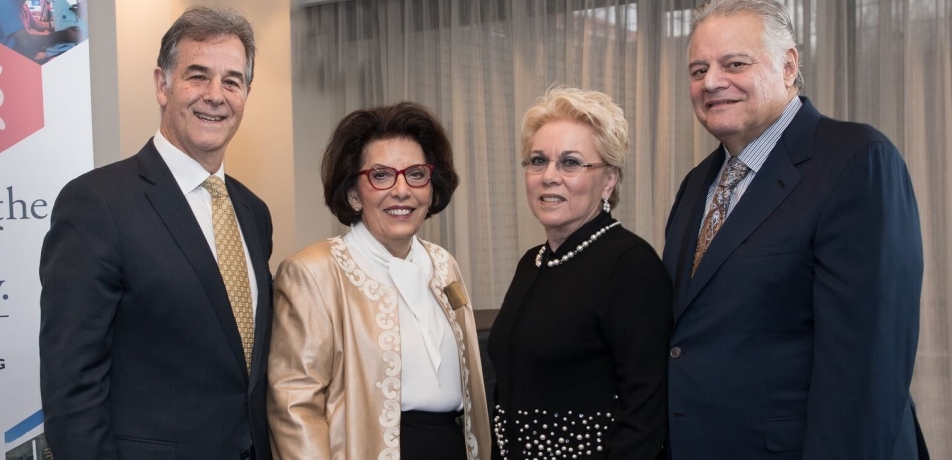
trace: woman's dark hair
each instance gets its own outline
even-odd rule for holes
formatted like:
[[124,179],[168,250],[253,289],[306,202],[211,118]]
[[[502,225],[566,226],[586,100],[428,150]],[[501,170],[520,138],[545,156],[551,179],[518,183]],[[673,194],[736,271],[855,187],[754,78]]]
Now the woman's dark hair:
[[326,148],[321,166],[325,203],[342,224],[351,225],[360,221],[360,212],[354,210],[348,200],[348,194],[356,185],[366,146],[375,141],[399,138],[413,140],[422,147],[426,163],[434,166],[430,184],[432,188],[432,201],[426,217],[437,214],[445,209],[459,183],[459,177],[454,169],[452,148],[444,130],[437,118],[421,105],[411,102],[402,102],[391,105],[354,111],[343,118],[336,128]]

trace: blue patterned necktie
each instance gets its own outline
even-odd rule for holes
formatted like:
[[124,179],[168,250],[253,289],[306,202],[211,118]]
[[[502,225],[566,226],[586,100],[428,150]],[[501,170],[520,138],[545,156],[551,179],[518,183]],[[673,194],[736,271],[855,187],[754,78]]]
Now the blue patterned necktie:
[[699,236],[694,258],[691,275],[693,277],[704,254],[714,237],[721,227],[726,219],[732,195],[735,187],[751,170],[737,156],[732,156],[719,181],[713,197],[711,206],[703,222]]

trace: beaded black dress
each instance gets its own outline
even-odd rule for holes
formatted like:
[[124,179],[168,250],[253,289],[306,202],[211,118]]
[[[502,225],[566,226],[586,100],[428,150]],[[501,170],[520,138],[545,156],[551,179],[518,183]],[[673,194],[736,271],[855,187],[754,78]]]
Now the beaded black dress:
[[[668,340],[672,321],[672,285],[659,257],[647,242],[619,225],[608,229],[592,242],[590,236],[616,222],[608,213],[601,213],[570,236],[553,255],[547,246],[536,267],[540,246],[529,250],[521,259],[488,340],[488,350],[497,378],[491,421],[494,431],[492,459],[663,459],[663,444],[667,428],[666,401],[666,371]],[[570,251],[575,254],[556,266],[547,266],[549,260],[559,260]]]

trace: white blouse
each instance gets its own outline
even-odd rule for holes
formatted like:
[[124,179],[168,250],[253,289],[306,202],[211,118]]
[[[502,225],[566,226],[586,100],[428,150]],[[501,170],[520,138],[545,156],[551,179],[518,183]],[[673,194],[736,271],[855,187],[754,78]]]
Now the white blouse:
[[416,410],[435,412],[447,412],[462,409],[462,396],[459,358],[456,341],[452,337],[447,318],[429,290],[428,283],[433,275],[433,266],[428,254],[416,237],[412,239],[410,252],[405,260],[393,256],[359,221],[343,238],[355,262],[366,275],[383,285],[396,289],[399,293],[398,309],[400,329],[402,370],[401,393],[401,411]]

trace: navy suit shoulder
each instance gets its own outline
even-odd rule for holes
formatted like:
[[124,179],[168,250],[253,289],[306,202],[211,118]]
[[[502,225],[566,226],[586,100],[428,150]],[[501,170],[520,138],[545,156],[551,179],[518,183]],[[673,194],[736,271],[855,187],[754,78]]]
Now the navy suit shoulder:
[[[813,150],[827,155],[842,156],[851,156],[876,144],[883,144],[891,150],[893,154],[899,155],[898,150],[885,134],[868,124],[839,120],[820,115],[813,138]],[[787,144],[791,145],[792,141],[788,139]]]

